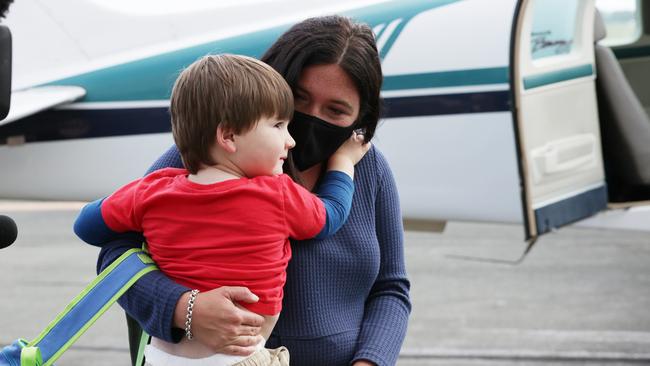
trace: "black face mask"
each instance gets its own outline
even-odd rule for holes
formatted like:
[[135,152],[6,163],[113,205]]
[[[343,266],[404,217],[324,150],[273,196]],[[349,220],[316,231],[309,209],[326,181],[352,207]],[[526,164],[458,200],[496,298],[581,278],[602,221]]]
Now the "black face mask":
[[291,135],[296,143],[295,147],[291,150],[293,160],[299,171],[304,171],[315,165],[326,161],[351,135],[354,129],[354,124],[348,127],[340,127],[327,122],[316,117],[295,111],[293,119],[288,128]]

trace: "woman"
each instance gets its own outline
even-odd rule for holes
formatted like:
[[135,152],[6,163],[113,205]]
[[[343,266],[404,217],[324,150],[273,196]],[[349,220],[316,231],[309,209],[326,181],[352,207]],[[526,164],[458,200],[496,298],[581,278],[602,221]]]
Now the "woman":
[[[395,365],[404,338],[410,309],[409,288],[403,257],[403,232],[396,189],[392,174],[383,156],[374,146],[356,167],[353,206],[348,220],[338,233],[324,240],[311,240],[292,243],[293,257],[289,265],[282,313],[266,347],[286,346],[291,352],[291,365]],[[381,68],[373,34],[369,27],[338,16],[311,18],[294,26],[281,36],[261,59],[284,76],[294,93],[296,113],[289,129],[297,144],[291,153],[296,169],[295,178],[311,191],[322,177],[323,163],[353,131],[362,129],[368,142],[374,134],[380,111]],[[197,295],[192,314],[192,330],[195,339],[219,352],[235,354],[250,354],[259,340],[260,317],[235,306],[233,302],[255,302],[257,297],[244,288],[223,287]],[[177,341],[183,336],[190,289],[177,285],[159,273],[152,273],[142,278],[119,302],[151,335],[170,341]],[[98,262],[103,268],[127,249],[139,246],[139,240],[125,240],[104,245]],[[178,152],[173,146],[149,170],[155,170],[167,166],[182,167]]]

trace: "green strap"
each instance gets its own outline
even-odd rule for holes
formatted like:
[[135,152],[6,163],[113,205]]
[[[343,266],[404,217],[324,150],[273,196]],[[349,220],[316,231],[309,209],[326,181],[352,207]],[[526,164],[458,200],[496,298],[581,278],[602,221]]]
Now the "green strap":
[[21,366],[42,366],[43,364],[41,353],[38,347],[22,347],[20,358],[21,362]]
[[144,354],[145,347],[150,343],[151,338],[152,337],[143,330],[141,336],[139,344],[137,357],[136,360],[135,366],[144,366],[145,359]]

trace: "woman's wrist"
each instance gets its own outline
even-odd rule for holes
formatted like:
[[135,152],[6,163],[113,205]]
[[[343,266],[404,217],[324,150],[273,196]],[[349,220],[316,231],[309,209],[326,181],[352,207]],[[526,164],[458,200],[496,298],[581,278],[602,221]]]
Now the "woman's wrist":
[[197,295],[198,295],[199,291],[198,289],[193,289],[190,293],[187,308],[186,318],[185,325],[185,335],[189,341],[193,339],[192,326],[193,314],[193,310]]
[[182,294],[179,298],[176,304],[175,311],[174,309],[173,327],[180,329],[185,329],[185,325],[187,313],[187,305],[191,295],[190,290]]

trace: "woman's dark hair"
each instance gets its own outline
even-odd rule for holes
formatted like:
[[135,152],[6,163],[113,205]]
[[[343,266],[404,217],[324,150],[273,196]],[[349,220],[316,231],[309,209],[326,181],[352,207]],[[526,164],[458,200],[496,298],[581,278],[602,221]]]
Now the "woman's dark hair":
[[355,128],[365,128],[365,142],[369,142],[375,132],[381,111],[380,91],[383,79],[380,61],[373,32],[368,25],[354,22],[348,18],[336,15],[311,18],[305,20],[295,25],[283,34],[267,51],[262,57],[261,60],[276,69],[285,79],[294,92],[303,69],[310,66],[318,65],[337,64],[344,70],[356,85],[360,98],[360,107],[358,120],[354,124]]
[[10,5],[13,3],[13,0],[1,0],[0,3],[0,18],[4,18],[5,17]]

